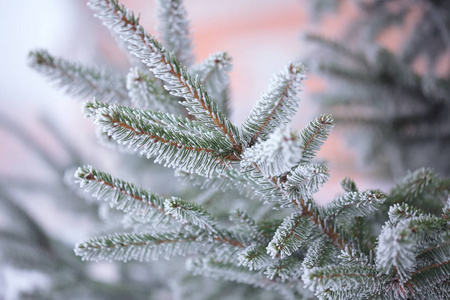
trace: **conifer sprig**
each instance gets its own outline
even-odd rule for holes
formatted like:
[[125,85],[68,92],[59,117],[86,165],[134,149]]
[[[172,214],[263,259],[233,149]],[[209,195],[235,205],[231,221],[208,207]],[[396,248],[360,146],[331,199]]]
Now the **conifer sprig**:
[[119,260],[125,262],[131,260],[147,261],[156,260],[161,256],[167,259],[175,255],[186,255],[211,250],[212,244],[206,246],[194,236],[190,236],[183,233],[161,233],[157,234],[139,233],[118,233],[109,236],[87,239],[86,241],[78,243],[75,248],[76,255],[81,256],[83,260],[92,260],[96,261],[103,260]]
[[341,219],[351,218],[364,216],[368,214],[377,210],[381,205],[384,201],[386,197],[378,190],[362,192],[348,192],[332,201],[326,208],[323,212],[323,216],[327,218],[334,219],[336,218]]
[[212,233],[217,233],[216,225],[216,221],[204,208],[199,205],[176,198],[168,199],[163,203],[166,213],[170,215],[177,220],[183,223],[193,224]]
[[262,272],[251,272],[248,268],[230,263],[226,263],[214,258],[199,259],[193,259],[189,261],[188,268],[196,275],[205,275],[217,279],[221,278],[221,279],[243,283],[259,287],[263,287],[270,290],[270,289],[279,288],[279,283],[275,280],[268,279]]
[[29,62],[30,66],[47,77],[54,82],[70,95],[85,99],[95,96],[107,102],[129,103],[130,99],[126,93],[126,80],[124,76],[105,70],[99,68],[87,67],[77,63],[71,62],[62,58],[56,58],[43,49],[29,52]]
[[187,18],[187,13],[182,0],[157,0],[158,8],[158,16],[159,24],[158,28],[162,35],[162,39],[163,43],[168,50],[173,52],[178,61],[185,66],[190,66],[194,59],[192,43],[189,30],[189,22]]
[[[102,131],[106,133],[119,143],[123,144],[149,157],[156,156],[155,162],[165,162],[165,166],[173,167],[180,170],[202,172],[209,174],[218,168],[225,168],[227,164],[224,153],[230,149],[229,142],[201,129],[201,127],[181,118],[172,118],[166,115],[119,106],[95,102],[88,102],[85,106],[88,115],[95,118],[94,122],[100,126]],[[190,129],[200,129],[201,135],[195,134],[199,132],[189,132]],[[177,127],[185,130],[176,130]]]
[[167,52],[163,45],[152,36],[148,35],[146,31],[139,23],[139,18],[123,6],[119,5],[117,0],[93,0],[88,3],[92,8],[98,12],[96,16],[102,20],[106,26],[113,29],[124,40],[132,44],[131,51],[134,55],[141,59],[143,63],[147,65],[156,77],[166,82],[165,87],[172,95],[182,97],[186,100],[183,103],[188,109],[190,113],[207,126],[220,132],[224,133],[234,146],[239,155],[242,147],[238,144],[239,138],[239,130],[219,111],[217,103],[212,99],[206,91],[202,83],[192,77],[184,66],[181,65],[175,56],[171,52]]
[[128,74],[126,86],[131,103],[138,108],[160,111],[180,115],[182,111],[177,99],[169,94],[153,77],[137,68],[131,68]]
[[265,177],[269,178],[285,174],[298,164],[301,159],[302,155],[301,143],[297,137],[287,128],[285,129],[278,129],[271,133],[266,140],[256,144],[252,147],[246,150],[243,155],[243,160],[241,161],[241,165],[244,169],[249,168],[255,168],[255,164],[258,169]]
[[212,54],[202,62],[193,66],[190,68],[191,72],[194,76],[198,76],[199,80],[204,84],[205,88],[213,99],[215,99],[220,109],[226,116],[230,116],[229,100],[229,78],[228,73],[232,68],[232,59],[227,52],[218,52]]
[[301,164],[296,167],[287,177],[286,182],[282,186],[282,191],[285,198],[290,202],[294,201],[298,201],[301,199],[310,199],[314,193],[316,193],[322,185],[326,183],[330,177],[329,171],[325,164]]
[[111,207],[124,211],[126,213],[134,215],[145,221],[161,221],[170,219],[166,213],[164,206],[164,202],[166,199],[146,190],[137,187],[133,184],[113,177],[109,174],[97,170],[90,166],[85,166],[78,169],[75,174],[76,181],[82,189],[91,194],[100,201],[107,201]]
[[298,214],[293,214],[289,217],[285,218],[282,224],[278,228],[272,240],[267,247],[267,253],[273,258],[278,256],[282,258],[289,256],[298,249],[306,243],[311,231],[311,224],[308,219]]
[[302,82],[305,78],[305,73],[304,66],[300,64],[292,65],[292,64],[273,77],[268,93],[263,95],[262,99],[256,103],[251,112],[242,125],[243,138],[249,146],[255,144],[258,139],[265,140],[268,135],[278,127],[288,124],[298,108],[299,100],[296,96],[298,89],[303,86]]
[[321,115],[311,122],[301,131],[300,136],[303,143],[302,146],[303,154],[302,158],[301,163],[306,163],[310,161],[316,154],[327,139],[329,134],[334,126],[333,119],[331,115]]

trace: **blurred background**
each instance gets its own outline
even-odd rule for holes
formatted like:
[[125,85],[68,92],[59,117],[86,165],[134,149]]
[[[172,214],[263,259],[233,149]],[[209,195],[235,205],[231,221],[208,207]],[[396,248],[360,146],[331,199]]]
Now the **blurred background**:
[[[449,76],[450,64],[449,5],[438,1],[364,1],[236,0],[226,1],[184,0],[189,15],[197,63],[214,51],[227,51],[232,58],[234,67],[230,74],[232,93],[232,121],[241,123],[262,94],[267,91],[272,75],[291,62],[303,61],[308,67],[308,79],[300,96],[302,101],[292,127],[298,131],[319,114],[332,112],[337,120],[337,125],[318,157],[329,162],[332,178],[316,198],[322,203],[330,201],[340,192],[339,181],[346,176],[353,177],[361,188],[379,188],[387,191],[394,183],[393,179],[422,166],[432,166],[442,175],[450,174]],[[72,167],[88,164],[164,194],[170,194],[180,186],[176,181],[168,185],[160,167],[154,165],[149,172],[139,162],[144,158],[118,153],[97,144],[94,125],[81,112],[81,101],[68,96],[27,65],[29,50],[46,49],[53,55],[88,65],[101,65],[126,74],[130,66],[126,56],[117,46],[107,30],[82,0],[3,1],[4,12],[0,28],[1,51],[3,59],[0,74],[0,207],[0,299],[50,299],[70,295],[76,299],[120,299],[131,288],[138,299],[189,299],[188,294],[197,299],[194,292],[181,291],[176,285],[187,278],[174,275],[174,268],[166,267],[173,281],[155,282],[153,296],[139,297],[145,290],[131,274],[148,271],[133,271],[108,263],[90,264],[78,262],[71,249],[76,242],[99,231],[98,221],[105,217],[64,184],[63,174],[73,175]],[[152,0],[130,0],[121,2],[136,12],[141,12],[141,22],[149,32],[156,33],[156,7]],[[117,282],[135,282],[135,286],[121,287]],[[87,287],[82,291],[73,287],[78,284]],[[62,274],[58,281],[54,281],[54,274]]]

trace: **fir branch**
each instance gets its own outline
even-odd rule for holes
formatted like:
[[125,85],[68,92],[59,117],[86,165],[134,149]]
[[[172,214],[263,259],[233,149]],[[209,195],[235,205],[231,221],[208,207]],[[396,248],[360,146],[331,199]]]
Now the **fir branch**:
[[205,259],[192,259],[188,261],[188,269],[192,271],[194,275],[199,275],[211,277],[217,279],[221,278],[225,280],[248,284],[258,287],[263,287],[266,289],[272,289],[280,286],[276,280],[271,280],[266,277],[260,272],[251,271],[247,268],[229,263],[225,263],[219,260],[212,258],[207,258]]
[[441,205],[447,198],[450,191],[450,182],[445,180],[440,180],[433,171],[431,168],[421,168],[413,172],[408,172],[407,176],[401,179],[392,190],[388,201],[393,204],[394,203],[407,202],[413,205],[429,211],[431,206],[435,210],[440,210]]
[[129,103],[129,98],[126,92],[126,81],[125,77],[102,69],[89,67],[60,58],[54,57],[44,50],[38,50],[29,52],[29,62],[30,66],[53,81],[67,93],[74,96],[84,99],[93,97],[97,97],[103,101],[108,102],[112,102]]
[[168,50],[173,52],[178,61],[185,66],[189,66],[194,60],[192,46],[192,41],[190,37],[189,26],[190,28],[189,22],[187,19],[187,13],[182,0],[157,0],[158,8],[158,16],[159,24],[158,29],[162,35],[163,44]]
[[412,217],[400,221],[396,224],[389,222],[384,226],[378,240],[378,245],[376,251],[376,258],[377,268],[383,273],[388,274],[394,271],[394,275],[402,283],[407,282],[415,272],[417,264],[416,257],[417,252],[423,244],[428,245],[431,243],[436,243],[440,236],[436,233],[442,231],[448,231],[448,224],[443,220],[434,216],[422,214],[416,217]]
[[244,153],[241,163],[241,168],[246,169],[254,168],[256,163],[258,169],[267,179],[275,176],[279,176],[289,171],[298,164],[302,157],[302,150],[298,138],[292,134],[288,128],[283,129],[279,128],[268,136],[267,140],[261,142],[256,144],[252,147],[247,149]]
[[329,171],[325,164],[300,164],[289,174],[287,176],[286,182],[282,186],[283,196],[290,202],[294,201],[298,201],[301,199],[310,199],[314,193],[318,192],[319,188],[329,180],[330,176]]
[[264,245],[252,244],[239,254],[238,258],[239,264],[248,267],[251,271],[255,270],[259,270],[267,266],[271,263],[271,258],[267,255],[266,250]]
[[165,199],[146,190],[137,187],[133,184],[113,177],[109,174],[96,170],[90,166],[85,166],[78,169],[75,174],[76,181],[82,189],[91,194],[100,201],[107,201],[111,207],[118,209],[138,217],[144,221],[149,221],[160,222],[170,220],[164,208],[164,203]]
[[301,262],[298,258],[294,257],[288,257],[286,258],[277,260],[265,269],[267,270],[264,273],[268,278],[272,280],[279,277],[282,281],[294,281],[300,276],[302,271],[301,266]]
[[298,201],[294,201],[293,203],[296,208],[301,212],[302,216],[308,217],[311,222],[330,239],[331,242],[340,249],[344,249],[349,246],[348,244],[335,228],[332,223],[326,221],[326,219],[321,217],[321,213],[313,201],[306,201],[302,198]]
[[[331,248],[332,244],[326,241],[324,237],[317,239],[310,244],[307,251],[302,263],[302,269],[311,269],[315,267],[322,267],[326,265],[334,251],[335,250]],[[303,280],[305,283],[306,281],[304,278]]]
[[[172,117],[167,115],[125,107],[100,103],[95,101],[86,103],[85,108],[89,116],[94,116],[94,122],[101,126],[102,130],[118,142],[133,148],[148,157],[156,156],[155,162],[159,163],[164,162],[168,166],[187,171],[204,172],[210,174],[216,169],[227,166],[224,156],[226,149],[230,149],[229,142],[223,139],[217,139],[216,135],[185,119]],[[190,131],[195,129],[202,131],[194,133]]]
[[369,257],[357,249],[347,247],[347,248],[343,250],[342,249],[340,254],[338,257],[341,261],[342,266],[343,265],[352,266],[359,266],[363,267],[372,266],[371,262]]
[[272,240],[267,247],[267,253],[273,258],[278,257],[283,258],[289,256],[296,251],[306,243],[311,231],[310,223],[308,219],[294,213],[290,217],[286,217],[283,222],[278,228]]
[[388,274],[395,269],[395,273],[404,284],[411,276],[416,266],[414,242],[411,236],[402,231],[405,230],[404,226],[398,227],[384,226],[382,231],[378,239],[378,243],[376,255],[377,261],[377,266],[380,271],[385,274]]
[[320,150],[320,148],[328,137],[329,134],[334,126],[333,119],[330,115],[321,115],[314,120],[309,123],[300,133],[300,137],[303,143],[302,149],[303,151],[303,156],[301,162],[302,164],[310,161],[316,154],[316,152]]
[[230,213],[230,220],[237,224],[237,230],[246,233],[253,240],[262,242],[266,238],[264,233],[258,225],[253,218],[252,218],[245,212],[239,209],[236,209]]
[[243,138],[248,145],[251,146],[256,143],[257,139],[265,140],[270,133],[274,131],[275,128],[284,126],[290,122],[298,107],[299,100],[296,96],[297,90],[302,87],[302,82],[305,78],[304,66],[300,64],[292,65],[291,65],[273,77],[268,93],[264,94],[261,100],[256,103],[251,112],[242,125]]
[[218,105],[209,95],[202,84],[191,76],[187,70],[178,62],[173,53],[167,52],[163,46],[152,36],[149,36],[146,31],[139,23],[139,19],[130,11],[123,6],[119,5],[117,0],[93,0],[89,2],[90,7],[98,12],[97,16],[102,20],[106,26],[115,30],[122,39],[132,44],[132,53],[139,58],[149,67],[156,77],[166,82],[165,88],[173,95],[185,98],[183,104],[187,106],[189,112],[193,115],[206,126],[224,134],[230,141],[239,155],[241,148],[238,143],[239,139],[239,134],[238,130],[218,109]]
[[322,212],[323,217],[331,220],[338,219],[351,219],[355,217],[360,217],[365,216],[375,211],[382,205],[385,200],[385,195],[378,190],[371,190],[373,191],[359,192],[348,192],[332,201]]
[[349,177],[345,177],[345,178],[341,180],[340,185],[341,183],[341,186],[345,192],[358,192],[358,189],[355,182],[350,178]]
[[443,219],[448,221],[449,223],[450,221],[450,196],[447,200],[447,202],[443,209],[442,217]]
[[182,200],[178,198],[173,198],[171,199],[166,199],[164,203],[164,208],[167,214],[171,216],[180,222],[184,224],[192,224],[197,226],[202,229],[206,230],[211,233],[217,233],[216,225],[216,221],[202,206]]
[[132,104],[136,107],[144,109],[155,110],[168,113],[181,114],[181,107],[176,99],[166,92],[164,88],[152,77],[137,68],[133,68],[128,72],[126,87],[128,91],[129,98],[131,99]]
[[306,269],[303,277],[305,281],[305,286],[316,290],[316,295],[321,299],[329,299],[326,294],[331,293],[342,292],[342,299],[360,299],[369,297],[377,294],[380,292],[382,285],[382,280],[377,274],[375,269],[373,268],[357,266],[341,266],[330,265],[323,267],[317,267],[310,269]]
[[104,260],[118,260],[126,262],[130,260],[136,260],[143,261],[156,260],[161,256],[167,259],[176,255],[185,255],[197,253],[204,253],[210,251],[213,244],[206,244],[196,237],[180,233],[160,233],[156,234],[140,233],[117,233],[110,236],[91,238],[79,243],[75,247],[75,254],[82,257],[83,260],[95,261]]
[[229,78],[228,73],[232,68],[232,60],[227,52],[218,52],[212,54],[202,62],[191,67],[191,72],[194,76],[198,76],[199,80],[205,85],[205,88],[209,93],[213,99],[215,99],[219,107],[220,111],[224,112],[225,115],[229,116],[230,114],[228,105],[229,99]]
[[396,224],[401,221],[409,219],[414,217],[418,217],[425,214],[425,212],[421,210],[411,206],[405,203],[401,203],[401,204],[398,203],[391,206],[388,213],[389,219],[393,224]]
[[412,285],[416,291],[421,292],[422,287],[430,287],[435,286],[444,282],[450,280],[450,260],[447,252],[447,260],[430,265],[417,270],[413,272],[409,281]]
[[[208,188],[215,188],[225,190],[235,188],[241,193],[252,198],[257,198],[262,201],[267,202],[271,202],[279,204],[282,197],[282,195],[276,182],[270,181],[263,177],[260,172],[252,171],[239,172],[238,170],[229,168],[220,171],[215,171],[212,175],[205,179],[209,175],[205,174],[195,174],[183,172],[177,172],[177,177],[184,177],[185,180],[192,184],[199,186],[203,189]],[[290,202],[287,206],[291,206]]]

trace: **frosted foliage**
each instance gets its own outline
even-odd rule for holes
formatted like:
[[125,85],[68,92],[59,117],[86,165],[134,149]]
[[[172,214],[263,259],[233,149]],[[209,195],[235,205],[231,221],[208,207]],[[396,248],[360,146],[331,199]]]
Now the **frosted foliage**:
[[[163,197],[89,166],[79,168],[75,173],[75,183],[101,204],[102,221],[108,218],[104,236],[88,238],[76,244],[75,254],[86,260],[146,261],[177,256],[188,256],[188,267],[192,274],[233,281],[280,292],[287,299],[310,299],[311,294],[302,290],[305,285],[318,299],[424,299],[427,295],[433,300],[447,294],[450,275],[449,201],[443,209],[450,190],[450,181],[438,178],[431,170],[423,169],[410,174],[387,195],[376,189],[359,192],[355,182],[347,178],[342,183],[344,192],[325,207],[316,204],[315,195],[331,176],[327,166],[313,161],[335,124],[330,114],[320,115],[299,132],[290,133],[289,126],[299,104],[298,92],[305,78],[305,68],[300,64],[291,64],[274,76],[268,90],[257,103],[240,128],[230,121],[228,108],[230,57],[224,52],[212,54],[202,62],[192,66],[193,58],[186,11],[181,0],[159,0],[159,25],[164,45],[140,25],[139,17],[115,0],[90,0],[89,4],[100,18],[142,63],[132,67],[127,77],[106,73],[58,60],[43,52],[31,53],[36,68],[55,79],[70,93],[105,96],[83,104],[86,113],[98,127],[103,141],[120,150],[128,149],[173,169],[189,185],[175,190],[177,194]],[[0,243],[0,262],[20,261],[18,251],[41,250],[56,267],[65,262],[59,251],[53,251],[53,241],[37,228],[25,212],[14,206],[9,215],[22,217],[31,229],[23,231],[32,234],[24,238],[0,232],[0,242],[6,237],[7,243]],[[183,274],[170,271],[167,277],[157,277],[134,264],[120,267],[121,286],[131,298],[143,281],[144,296],[137,294],[135,300],[148,297],[155,284],[178,285],[199,284]],[[223,283],[211,284],[211,295],[196,287],[192,300],[224,296]],[[240,286],[242,298],[261,299],[253,294],[256,290]],[[88,274],[70,264],[73,274],[91,284]],[[422,212],[433,203],[435,211],[444,210],[442,215]],[[176,293],[166,297],[190,299]],[[383,228],[380,222],[386,214],[389,218]],[[144,164],[138,167],[147,170],[156,166]],[[75,286],[59,281],[54,286]],[[129,285],[129,279],[144,278]],[[104,299],[96,297],[77,297],[81,299]],[[105,102],[121,100],[121,105]],[[14,249],[10,255],[2,249]],[[47,263],[39,258],[39,266]],[[179,271],[178,262],[172,265]]]
[[256,144],[245,152],[241,166],[245,169],[256,165],[265,177],[279,176],[289,171],[298,164],[302,157],[301,143],[295,135],[291,134],[289,128],[281,129],[279,128],[270,135],[267,140]]
[[380,236],[379,237],[376,253],[377,266],[380,271],[386,274],[392,272],[394,267],[401,281],[404,282],[410,278],[411,274],[415,269],[416,264],[415,257],[415,249],[413,241],[407,236],[407,224],[400,223],[396,227],[384,226]]
[[236,142],[239,136],[238,129],[220,112],[217,104],[206,91],[204,85],[196,79],[192,77],[186,68],[182,66],[176,58],[173,53],[167,51],[163,45],[153,36],[148,34],[146,30],[139,24],[139,21],[132,12],[121,6],[116,1],[100,0],[93,0],[88,3],[93,9],[99,12],[96,16],[103,20],[105,25],[115,31],[121,39],[125,40],[131,44],[130,51],[146,65],[155,76],[165,82],[164,88],[175,96],[185,98],[183,104],[187,107],[188,111],[206,126],[210,128],[226,135],[232,142]]
[[261,245],[251,245],[239,254],[238,258],[239,264],[247,267],[251,270],[258,270],[272,263],[270,257],[266,254],[265,247]]
[[291,216],[286,218],[283,222],[278,228],[272,240],[267,247],[267,252],[273,258],[278,256],[282,258],[289,256],[307,242],[307,240],[311,232],[311,224],[306,218],[302,217],[298,214],[292,214]]
[[212,54],[202,62],[190,68],[191,73],[195,76],[202,82],[212,98],[216,101],[219,106],[220,110],[228,114],[228,99],[229,79],[228,72],[232,69],[231,57],[225,52],[218,52]]
[[327,182],[330,177],[328,168],[322,164],[304,164],[297,167],[287,176],[287,180],[285,184],[283,184],[283,195],[290,200],[294,200],[298,201],[301,199],[307,199],[311,198],[313,194],[317,192],[321,186]]
[[193,224],[203,229],[216,233],[215,225],[215,221],[206,211],[203,207],[194,203],[185,202],[178,198],[172,197],[172,199],[168,199],[164,202],[164,206],[166,214],[170,215],[183,223],[188,224]]
[[182,0],[157,0],[158,6],[159,6],[158,13],[159,24],[158,28],[163,36],[162,38],[166,47],[173,52],[179,61],[188,67],[194,60],[192,52],[192,42],[190,38],[189,27],[189,22],[187,19],[187,13]]
[[242,129],[245,140],[249,145],[254,144],[258,139],[265,140],[269,134],[273,132],[276,128],[286,126],[297,111],[300,99],[296,96],[299,89],[303,86],[302,83],[305,78],[305,68],[301,63],[295,65],[291,65],[280,72],[273,77],[271,84],[269,88],[269,92],[263,95],[261,100],[256,103],[251,112],[242,125]]
[[127,76],[127,81],[126,85],[131,101],[133,105],[139,108],[149,109],[161,111],[166,111],[166,107],[171,107],[159,99],[157,94],[162,92],[157,90],[163,88],[158,86],[157,86],[156,82],[144,74],[137,68],[131,68]]
[[29,62],[30,66],[53,81],[67,93],[85,100],[95,96],[99,98],[103,101],[125,103],[129,103],[129,98],[125,91],[126,80],[124,76],[105,69],[89,67],[60,58],[54,57],[46,51],[40,50],[30,52],[29,57]]

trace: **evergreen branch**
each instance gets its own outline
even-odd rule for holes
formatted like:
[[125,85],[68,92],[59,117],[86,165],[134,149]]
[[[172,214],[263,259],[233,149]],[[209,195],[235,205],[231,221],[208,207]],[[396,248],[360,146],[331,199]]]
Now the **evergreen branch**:
[[368,256],[358,250],[354,248],[347,248],[343,250],[342,249],[340,254],[338,257],[341,261],[342,266],[343,265],[352,266],[358,266],[365,267],[369,266],[373,267]]
[[378,239],[378,243],[376,255],[377,268],[384,274],[388,274],[392,271],[394,271],[396,276],[398,276],[401,282],[406,282],[414,271],[416,266],[414,241],[410,235],[404,234],[405,226],[398,227],[393,227],[385,225]]
[[266,289],[273,289],[280,285],[276,280],[271,280],[266,277],[260,272],[251,271],[247,268],[229,263],[225,263],[219,260],[212,258],[207,258],[205,259],[192,259],[188,261],[188,269],[192,271],[194,275],[198,275],[207,276],[216,279],[220,278],[225,280],[252,285],[258,287],[263,287]]
[[251,112],[242,125],[243,138],[250,147],[259,139],[264,141],[270,133],[274,131],[275,128],[284,126],[290,122],[298,107],[299,100],[296,96],[297,90],[302,87],[302,82],[305,78],[304,66],[300,64],[292,65],[291,65],[273,77],[268,93],[264,94],[261,100],[256,103]]
[[202,229],[206,230],[211,233],[217,233],[216,224],[216,220],[201,206],[194,203],[187,202],[177,198],[170,199],[166,199],[164,203],[164,208],[167,214],[171,216],[180,222],[184,224],[192,224],[197,226]]
[[239,254],[238,258],[239,264],[248,267],[251,271],[255,270],[259,270],[267,266],[272,262],[270,256],[267,255],[264,245],[252,244]]
[[83,99],[97,97],[106,102],[112,102],[129,103],[129,96],[125,93],[126,89],[126,79],[121,75],[117,75],[103,69],[88,67],[59,58],[54,57],[44,50],[37,50],[29,53],[29,60],[30,66],[53,81],[63,89],[66,93]]
[[310,161],[316,154],[316,152],[320,150],[320,148],[328,137],[328,135],[334,126],[333,119],[330,115],[321,115],[314,120],[309,123],[301,132],[300,137],[303,143],[302,149],[303,151],[303,155],[301,163],[306,163]]
[[167,258],[177,255],[185,256],[191,254],[208,252],[212,248],[212,244],[206,244],[197,238],[192,236],[181,233],[161,233],[157,234],[139,233],[117,233],[110,236],[91,238],[79,243],[75,247],[75,254],[82,257],[83,260],[95,261],[104,260],[118,260],[126,262],[130,260],[148,261],[152,260],[156,260],[161,256]]
[[318,208],[313,202],[309,201],[305,202],[303,198],[298,201],[294,201],[293,203],[298,210],[302,213],[302,216],[308,217],[310,221],[318,227],[330,240],[337,247],[342,250],[349,246],[343,238],[336,230],[335,226],[320,216],[321,214]]
[[[253,198],[258,197],[259,200],[266,202],[271,202],[278,203],[282,197],[279,189],[275,183],[264,178],[260,172],[250,171],[240,172],[234,169],[229,168],[219,172],[215,171],[209,178],[204,178],[208,174],[192,174],[184,172],[178,172],[177,175],[185,178],[185,180],[192,184],[201,186],[201,188],[212,188],[212,187],[224,190],[227,190],[231,188],[236,188],[241,193]],[[293,204],[289,203],[286,205],[290,206]]]
[[[229,231],[225,229],[221,228],[219,232],[217,234],[213,234],[212,239],[213,241],[223,245],[230,248],[226,248],[229,250],[231,256],[233,255],[233,251],[242,251],[243,248],[245,248],[250,245],[251,241],[248,237],[247,235],[243,234],[236,233],[232,231]],[[233,250],[231,252],[231,249],[235,249]]]
[[330,265],[323,267],[317,267],[305,270],[304,280],[305,286],[311,289],[316,289],[316,294],[321,299],[326,299],[326,293],[335,293],[340,291],[344,294],[342,299],[359,299],[366,298],[378,293],[382,286],[382,279],[377,274],[375,269],[369,267],[351,266],[341,266]]
[[274,263],[267,267],[264,273],[269,279],[273,280],[276,278],[281,278],[282,281],[290,280],[291,281],[297,279],[301,273],[301,262],[298,258],[294,257],[286,257],[288,258],[278,260]]
[[232,69],[232,60],[227,52],[218,52],[212,54],[202,62],[191,67],[191,72],[194,76],[198,76],[199,80],[205,85],[205,89],[208,91],[212,98],[216,100],[220,110],[228,116],[230,115],[228,106],[229,80],[228,72]]
[[124,211],[124,212],[138,217],[144,221],[155,221],[160,222],[170,220],[164,208],[164,203],[165,199],[146,190],[137,187],[133,184],[115,178],[104,172],[96,170],[90,166],[85,166],[78,169],[74,175],[79,186],[87,192],[89,192],[100,201],[107,201],[111,207]]
[[189,66],[194,60],[192,48],[192,42],[189,31],[189,22],[187,19],[187,13],[182,0],[157,0],[158,8],[158,16],[159,24],[158,28],[163,37],[162,38],[164,46],[170,51],[172,51],[179,61],[181,63],[186,66]]
[[[167,115],[125,107],[95,102],[88,102],[85,106],[87,113],[95,118],[94,122],[100,126],[102,130],[118,142],[133,148],[148,157],[156,156],[155,162],[160,163],[165,161],[165,165],[186,171],[205,172],[210,175],[217,168],[226,166],[226,161],[223,154],[230,145],[227,140],[217,138],[214,133],[206,132],[200,126],[181,118],[173,118]],[[193,129],[200,129],[202,132],[188,132]]]
[[[302,265],[302,269],[311,269],[315,267],[322,267],[326,265],[334,251],[335,250],[331,248],[332,244],[328,242],[323,238],[319,238],[312,242],[309,247],[303,260]],[[304,278],[304,282],[306,282],[305,280]]]
[[139,108],[159,111],[164,112],[177,114],[177,115],[181,114],[181,107],[176,99],[166,92],[164,88],[152,77],[137,68],[132,68],[127,76],[127,80],[126,87],[128,91],[129,98],[134,106]]
[[230,213],[230,220],[238,225],[238,230],[244,232],[249,235],[252,240],[260,241],[261,242],[265,240],[264,232],[262,230],[258,225],[253,218],[252,218],[245,212],[239,209],[236,209]]
[[202,84],[191,76],[185,67],[181,66],[173,54],[174,53],[167,52],[164,48],[153,36],[149,36],[146,31],[139,23],[139,19],[131,12],[123,6],[119,5],[117,0],[91,0],[89,3],[92,9],[98,11],[97,17],[101,19],[107,27],[114,29],[122,39],[132,44],[132,53],[143,61],[157,77],[168,84],[164,86],[172,95],[182,97],[186,100],[183,104],[186,105],[191,114],[196,116],[198,120],[207,126],[222,133],[230,140],[239,155],[241,148],[237,141],[239,141],[239,134],[238,130],[218,109],[218,105],[209,95]]
[[422,244],[436,243],[440,236],[436,233],[442,231],[448,231],[448,224],[443,220],[434,216],[422,214],[416,217],[412,217],[399,221],[396,225],[391,222],[384,225],[381,233],[378,239],[378,245],[376,251],[376,258],[377,268],[383,273],[388,274],[393,271],[395,276],[403,283],[407,282],[415,272],[417,266],[416,255]]
[[436,286],[436,285],[450,280],[450,260],[447,254],[447,260],[424,267],[413,272],[409,281],[413,285],[417,291],[421,291],[422,287],[432,286]]
[[283,129],[279,128],[269,135],[267,140],[259,142],[252,147],[247,149],[244,153],[241,163],[241,167],[244,169],[254,168],[255,163],[258,169],[267,179],[275,176],[279,176],[289,171],[298,164],[302,157],[302,151],[300,143],[297,137],[290,133],[288,128]]
[[418,217],[425,214],[425,212],[421,210],[411,206],[405,203],[396,203],[389,208],[388,217],[389,215],[389,220],[394,224],[396,224],[401,221],[410,219],[411,218]]
[[450,221],[450,196],[447,200],[447,202],[443,209],[442,218],[445,220]]
[[350,178],[349,177],[345,177],[345,178],[341,180],[340,185],[341,183],[341,186],[345,192],[358,192],[358,189],[355,182]]
[[445,180],[440,180],[433,171],[431,168],[421,168],[413,172],[408,172],[407,176],[401,179],[393,189],[392,188],[391,194],[388,199],[388,204],[407,202],[413,205],[429,211],[431,210],[436,211],[440,210],[441,203],[445,201],[450,191],[450,182]]
[[382,205],[385,200],[385,196],[378,190],[371,190],[373,191],[359,192],[348,192],[332,201],[322,212],[323,216],[331,220],[338,219],[351,219],[355,217],[360,217],[365,216],[375,211]]
[[330,176],[329,171],[325,164],[299,164],[291,173],[287,175],[287,180],[282,186],[283,195],[287,200],[291,201],[298,201],[301,199],[310,199],[314,193],[318,191],[321,186],[327,182]]
[[282,258],[289,256],[296,251],[305,244],[311,232],[311,228],[309,220],[305,218],[298,214],[293,213],[290,217],[286,217],[283,222],[278,228],[272,240],[267,247],[267,253],[273,258],[278,256]]

